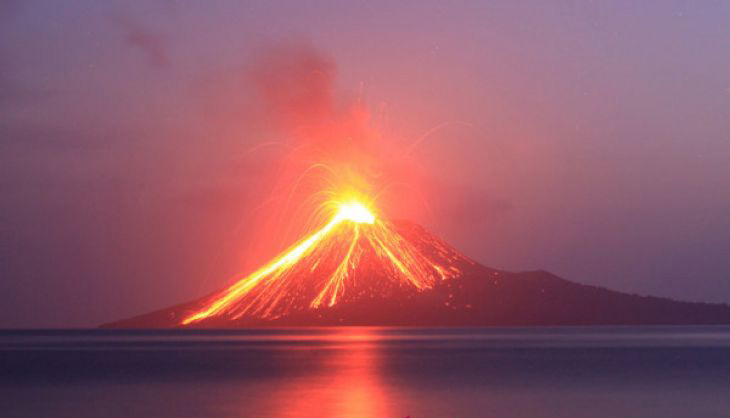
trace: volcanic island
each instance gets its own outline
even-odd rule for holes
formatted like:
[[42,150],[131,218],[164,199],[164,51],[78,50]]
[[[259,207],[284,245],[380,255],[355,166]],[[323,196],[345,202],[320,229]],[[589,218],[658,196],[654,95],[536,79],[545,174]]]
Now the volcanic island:
[[329,221],[260,268],[225,288],[198,299],[146,314],[102,325],[106,328],[228,328],[353,325],[386,326],[534,326],[569,325],[639,325],[730,324],[730,305],[682,302],[664,298],[635,295],[568,281],[546,271],[506,272],[484,266],[465,256],[414,222],[383,220],[367,205],[357,201],[336,202]]

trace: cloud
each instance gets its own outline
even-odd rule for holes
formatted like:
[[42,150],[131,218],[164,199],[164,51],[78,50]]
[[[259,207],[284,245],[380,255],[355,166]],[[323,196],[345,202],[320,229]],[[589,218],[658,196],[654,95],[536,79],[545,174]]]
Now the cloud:
[[167,42],[164,36],[143,24],[135,19],[125,15],[115,15],[109,19],[119,25],[123,30],[125,34],[125,42],[131,47],[140,51],[143,55],[149,65],[157,68],[168,67],[170,64]]
[[298,127],[302,125],[319,125],[330,122],[334,118],[333,87],[335,75],[335,64],[320,52],[307,45],[282,44],[262,48],[254,59],[253,67],[250,75],[255,89],[261,99],[263,104],[269,111],[269,116],[283,128]]

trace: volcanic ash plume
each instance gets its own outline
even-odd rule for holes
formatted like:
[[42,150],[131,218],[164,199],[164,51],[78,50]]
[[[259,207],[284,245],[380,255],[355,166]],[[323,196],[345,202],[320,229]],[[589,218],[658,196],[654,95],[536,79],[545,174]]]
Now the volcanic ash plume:
[[251,71],[251,77],[266,117],[279,134],[287,138],[292,147],[283,162],[277,185],[271,189],[267,226],[277,222],[260,236],[276,236],[282,225],[301,219],[300,213],[308,212],[304,237],[252,273],[205,301],[202,307],[186,315],[181,323],[186,325],[212,318],[238,319],[243,318],[274,319],[302,310],[323,309],[353,298],[398,291],[421,291],[432,288],[436,283],[460,275],[458,263],[466,260],[434,238],[408,240],[375,208],[389,186],[389,178],[396,177],[384,162],[388,149],[369,121],[369,115],[358,101],[336,99],[334,92],[334,66],[317,52],[307,48],[278,47],[264,54]]

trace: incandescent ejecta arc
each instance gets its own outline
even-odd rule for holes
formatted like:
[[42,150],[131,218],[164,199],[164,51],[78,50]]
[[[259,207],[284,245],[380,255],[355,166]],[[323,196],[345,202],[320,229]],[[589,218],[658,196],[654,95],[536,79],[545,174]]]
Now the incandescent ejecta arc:
[[338,303],[354,279],[353,273],[364,260],[376,260],[380,267],[385,269],[387,277],[395,286],[413,288],[420,291],[432,288],[437,281],[449,279],[459,275],[460,271],[454,262],[467,260],[461,257],[457,260],[447,258],[449,251],[444,245],[437,243],[439,257],[425,253],[394,230],[388,221],[377,217],[374,210],[356,199],[333,203],[336,211],[326,224],[285,251],[264,266],[235,283],[206,302],[203,308],[189,314],[181,321],[181,325],[188,325],[208,318],[223,316],[229,319],[238,319],[244,315],[264,319],[275,319],[296,310],[330,307]]

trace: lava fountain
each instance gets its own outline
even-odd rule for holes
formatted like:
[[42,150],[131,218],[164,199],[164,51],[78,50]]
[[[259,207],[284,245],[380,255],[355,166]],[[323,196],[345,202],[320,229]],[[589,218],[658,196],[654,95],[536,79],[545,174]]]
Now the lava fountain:
[[[265,60],[253,78],[265,108],[269,110],[293,145],[287,157],[281,160],[284,168],[275,185],[266,189],[271,195],[267,220],[254,226],[262,229],[259,239],[251,242],[258,245],[273,237],[286,236],[275,231],[285,225],[296,225],[303,216],[311,214],[296,242],[256,270],[176,316],[179,325],[223,323],[240,319],[272,320],[307,311],[326,309],[345,302],[432,289],[437,283],[460,275],[467,259],[430,234],[411,232],[400,223],[389,221],[376,207],[376,199],[381,199],[398,185],[413,185],[400,171],[413,173],[406,154],[401,155],[389,141],[382,141],[376,123],[371,123],[368,110],[359,100],[342,106],[333,93],[334,70],[329,61],[312,52],[283,49]],[[294,211],[290,204],[299,205]]]
[[[461,257],[441,242],[418,243],[406,239],[394,229],[392,223],[377,216],[373,207],[364,199],[349,198],[326,203],[331,208],[329,221],[260,268],[207,300],[202,308],[186,316],[180,324],[187,325],[213,317],[223,317],[233,320],[246,316],[264,319],[275,319],[299,310],[332,307],[345,297],[347,289],[370,276],[385,277],[391,286],[410,288],[420,291],[432,288],[436,282],[458,276],[460,271],[456,264]],[[427,247],[430,251],[422,251]]]

